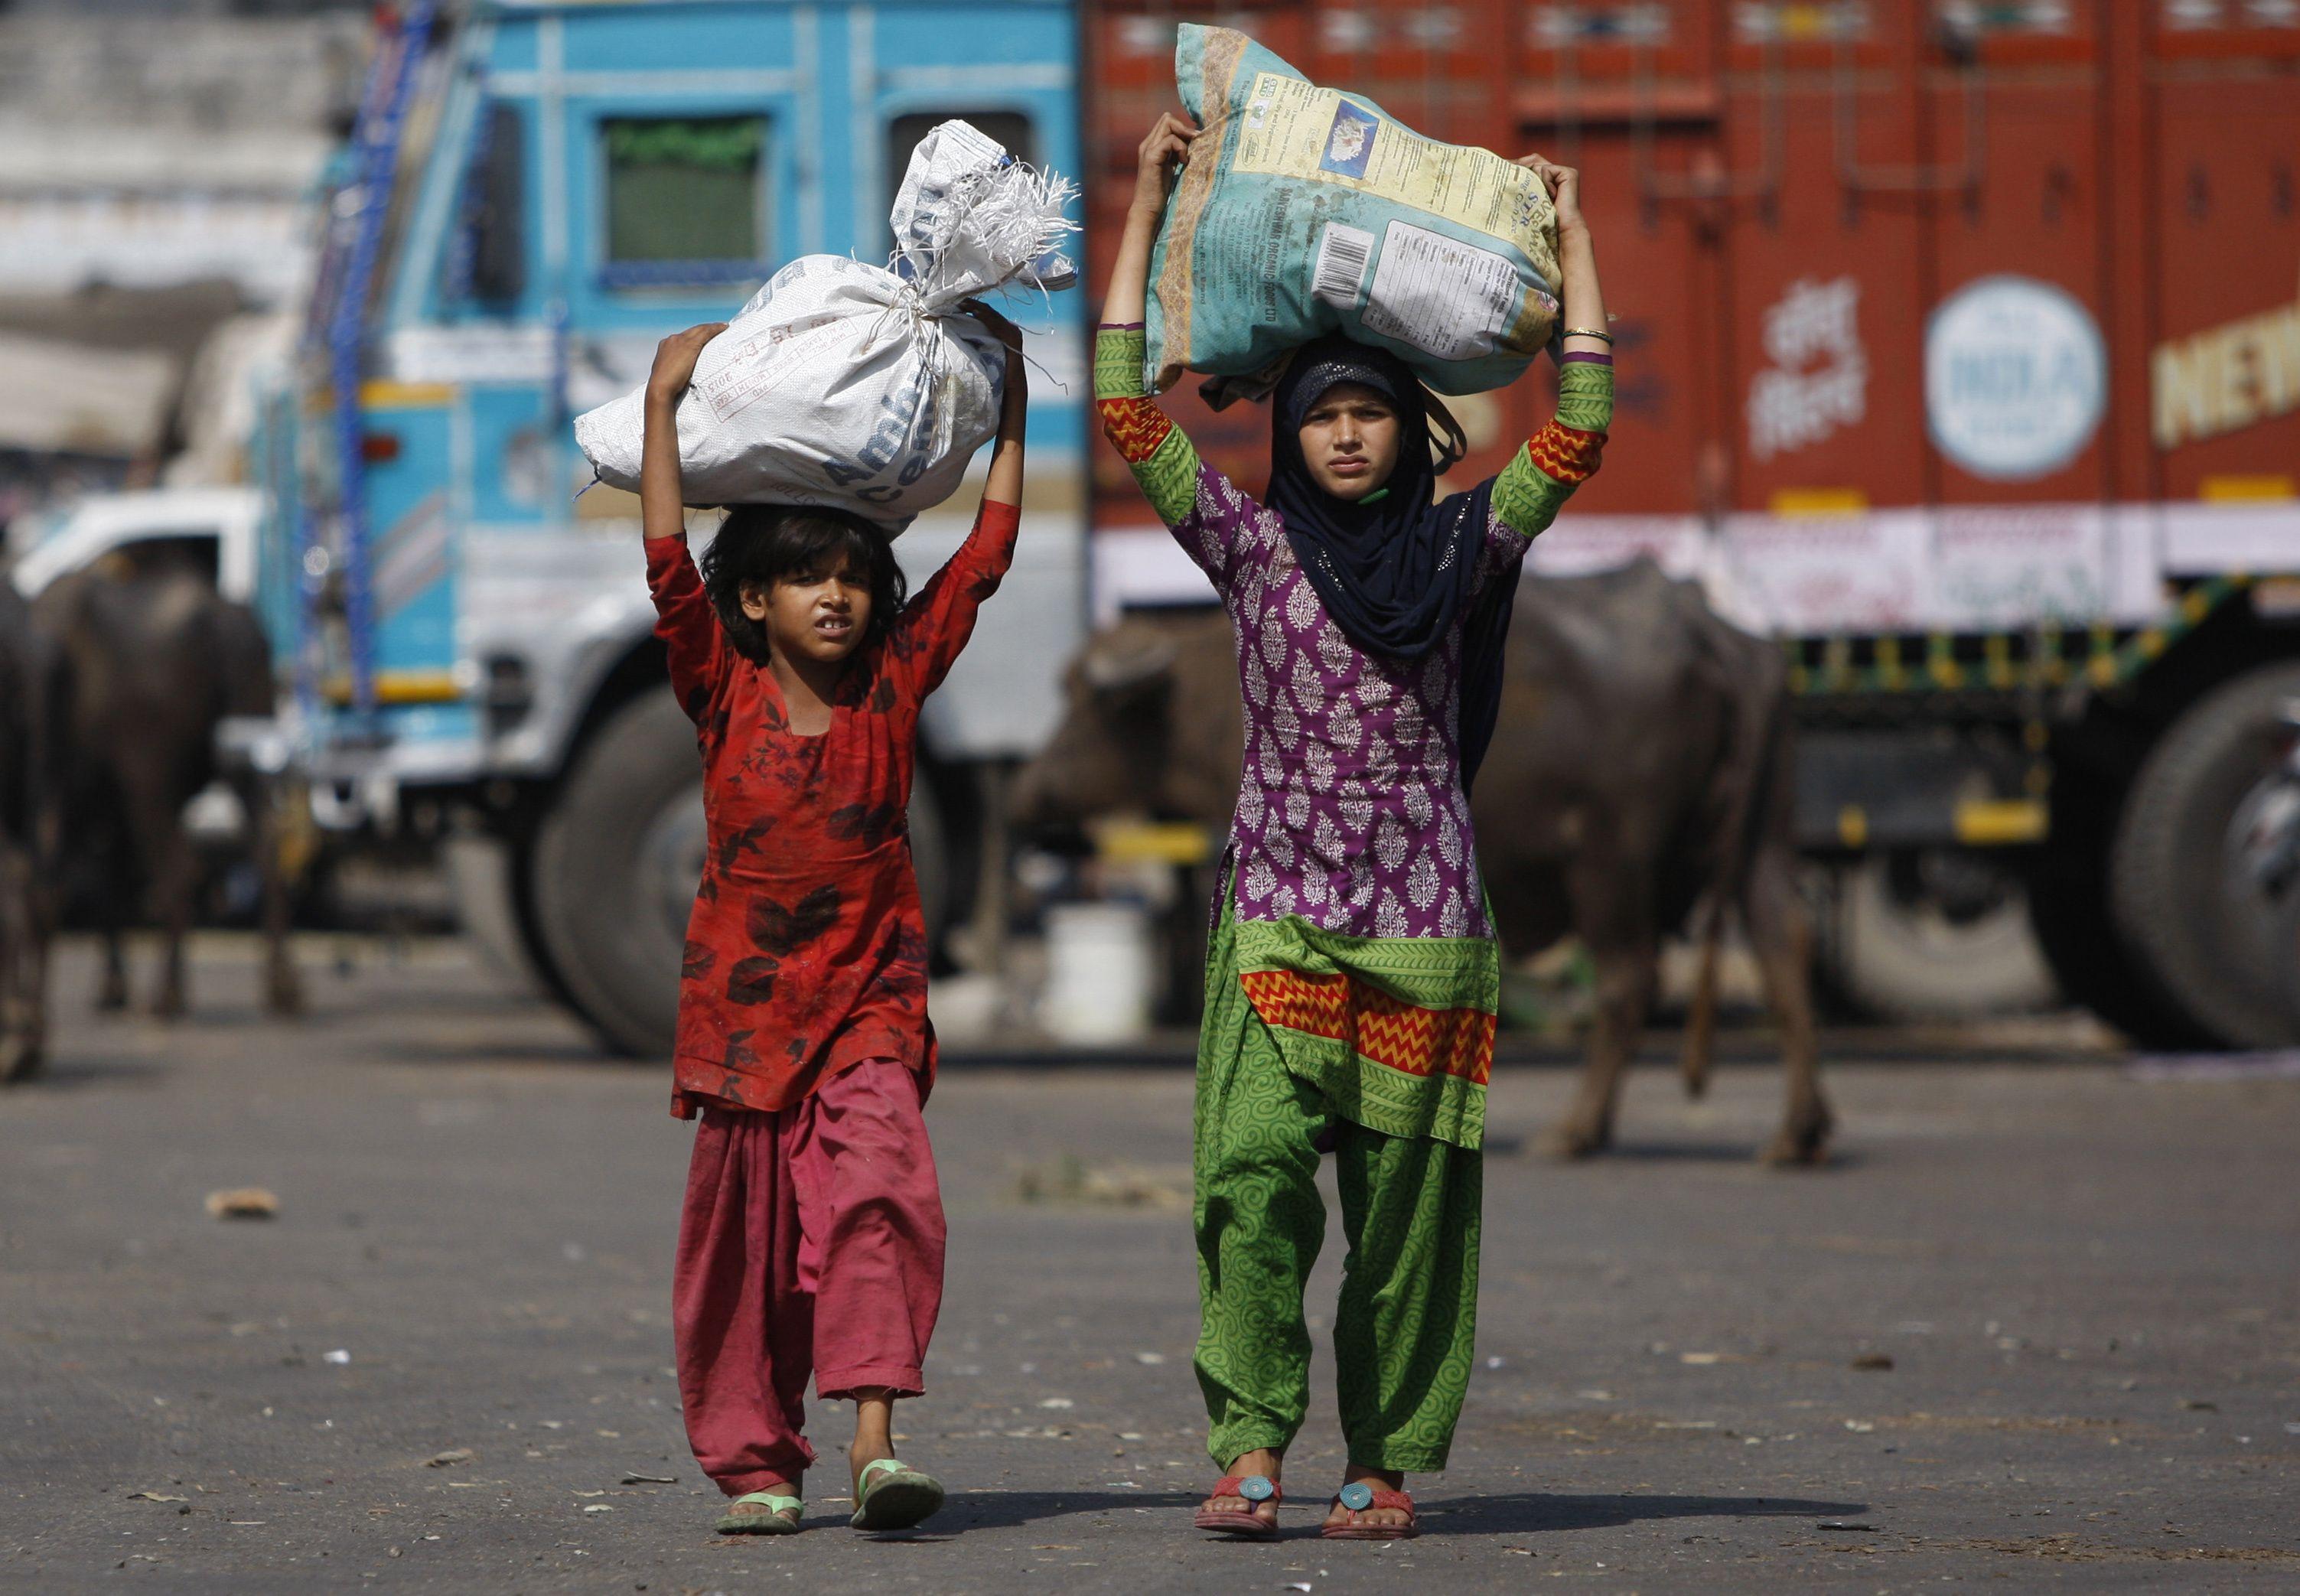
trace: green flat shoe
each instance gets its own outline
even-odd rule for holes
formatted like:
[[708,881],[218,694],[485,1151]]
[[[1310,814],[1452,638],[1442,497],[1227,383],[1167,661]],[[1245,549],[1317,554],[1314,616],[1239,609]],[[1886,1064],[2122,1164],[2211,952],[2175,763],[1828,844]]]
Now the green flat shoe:
[[730,1511],[716,1523],[716,1534],[775,1535],[799,1533],[804,1509],[803,1500],[797,1496],[769,1492],[757,1492],[738,1496],[729,1504],[731,1508],[752,1504],[764,1505],[767,1513],[740,1514]]
[[879,1459],[864,1465],[858,1484],[859,1499],[849,1525],[857,1530],[879,1531],[909,1528],[925,1520],[943,1506],[946,1490],[938,1481],[893,1459]]

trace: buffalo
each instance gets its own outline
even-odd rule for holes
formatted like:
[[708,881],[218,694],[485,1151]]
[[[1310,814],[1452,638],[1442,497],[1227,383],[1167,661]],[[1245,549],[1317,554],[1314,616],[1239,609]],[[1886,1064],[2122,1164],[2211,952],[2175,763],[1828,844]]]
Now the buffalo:
[[[1611,1145],[1621,1081],[1654,1000],[1662,938],[1691,927],[1702,950],[1682,1064],[1688,1091],[1703,1091],[1713,1047],[1719,950],[1730,915],[1745,928],[1780,1030],[1789,1083],[1785,1119],[1763,1155],[1771,1163],[1819,1162],[1832,1123],[1819,1082],[1811,971],[1813,930],[1797,885],[1791,830],[1793,787],[1785,666],[1777,650],[1722,621],[1696,590],[1643,561],[1601,576],[1525,581],[1516,603],[1498,729],[1472,794],[1481,865],[1505,956],[1526,958],[1571,933],[1579,936],[1596,968],[1596,1014],[1585,1070],[1571,1112],[1543,1138],[1546,1151],[1579,1158]],[[1066,718],[1017,784],[1014,817],[1024,825],[1072,823],[1125,813],[1226,826],[1238,791],[1244,734],[1229,621],[1218,611],[1133,615],[1096,634],[1068,671]]]
[[[179,1017],[188,1007],[182,945],[192,915],[198,866],[182,814],[188,802],[216,779],[219,770],[218,732],[228,717],[268,717],[274,708],[271,654],[260,624],[247,606],[221,597],[203,573],[179,564],[113,561],[62,578],[38,595],[34,611],[62,653],[68,678],[63,789],[68,797],[67,847],[97,873],[94,905],[106,952],[98,1007],[124,1009],[129,996],[121,940],[146,887],[163,935],[163,959],[150,1009],[161,1018]],[[254,771],[239,785],[262,881],[267,1006],[276,1013],[300,1009],[300,984],[287,946],[287,885],[280,870],[276,797],[268,777]]]

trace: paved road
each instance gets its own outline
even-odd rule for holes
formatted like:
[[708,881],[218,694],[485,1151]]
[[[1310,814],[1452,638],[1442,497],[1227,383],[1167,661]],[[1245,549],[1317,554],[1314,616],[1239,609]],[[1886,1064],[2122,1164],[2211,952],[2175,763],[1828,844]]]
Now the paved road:
[[[246,949],[206,943],[190,1023],[94,1022],[71,996],[53,1076],[0,1100],[0,1587],[79,1592],[124,1581],[212,1592],[1277,1591],[1517,1590],[1547,1578],[1608,1591],[1928,1590],[1945,1581],[2084,1589],[2300,1589],[2300,1078],[2147,1080],[2111,1057],[2056,1064],[1844,1065],[1830,1078],[1844,1130],[1833,1168],[1780,1176],[1749,1163],[1774,1113],[1777,1077],[1754,1066],[1729,1068],[1708,1105],[1681,1102],[1659,1068],[1634,1083],[1621,1155],[1558,1168],[1523,1151],[1571,1084],[1563,1070],[1516,1068],[1496,1085],[1480,1368],[1451,1473],[1421,1483],[1425,1538],[1392,1548],[1320,1543],[1305,1502],[1278,1545],[1211,1544],[1188,1532],[1184,1511],[1208,1478],[1188,1360],[1195,1318],[1183,1217],[1188,1078],[1177,1068],[952,1068],[931,1107],[952,1221],[951,1288],[924,1401],[904,1409],[904,1450],[957,1492],[930,1534],[867,1543],[846,1531],[826,1470],[815,1527],[789,1542],[722,1541],[679,1427],[665,1314],[668,1259],[687,1143],[656,1071],[603,1061],[554,1013],[505,995],[444,943],[333,968],[313,943],[315,1015],[291,1027],[260,1023]],[[1338,1476],[1329,1409],[1296,1448],[1295,1489],[1314,1498]],[[276,1220],[221,1222],[203,1211],[208,1192],[254,1184],[279,1194]],[[843,1412],[819,1409],[818,1439],[838,1442]]]

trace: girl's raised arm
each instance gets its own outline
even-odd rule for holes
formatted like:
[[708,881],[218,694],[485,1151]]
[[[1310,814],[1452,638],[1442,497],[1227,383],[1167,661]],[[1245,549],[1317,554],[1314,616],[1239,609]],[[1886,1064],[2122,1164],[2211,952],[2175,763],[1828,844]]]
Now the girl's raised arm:
[[1024,442],[1027,414],[1027,375],[1020,332],[1009,320],[978,301],[969,300],[961,306],[995,335],[1004,347],[1004,370],[1001,415],[984,492],[985,502],[1020,507],[1023,480]]
[[1190,145],[1200,132],[1188,119],[1166,112],[1155,123],[1138,148],[1137,182],[1104,302],[1103,320],[1105,327],[1131,327],[1144,320],[1150,258],[1174,174],[1173,167],[1187,160]]
[[640,496],[644,535],[648,540],[685,536],[685,520],[677,428],[677,405],[688,387],[702,348],[727,327],[725,323],[704,323],[668,337],[659,344],[645,393]]
[[[1200,130],[1183,116],[1162,114],[1139,146],[1136,187],[1110,283],[1095,347],[1094,396],[1104,434],[1124,459],[1155,513],[1171,528],[1183,549],[1222,590],[1256,529],[1246,499],[1203,467],[1192,444],[1146,394],[1145,384],[1146,338],[1144,325],[1150,260],[1178,162],[1186,162]],[[1202,494],[1202,477],[1217,486],[1215,494]]]
[[722,675],[727,645],[687,545],[677,428],[677,404],[688,385],[699,352],[726,324],[712,323],[693,327],[662,341],[645,391],[640,499],[650,591],[658,614],[656,634],[665,643],[673,690],[690,718],[700,722]]
[[1518,162],[1537,172],[1551,193],[1556,210],[1563,336],[1556,411],[1495,479],[1493,503],[1498,524],[1494,532],[1506,546],[1492,550],[1491,569],[1512,568],[1529,541],[1547,528],[1576,487],[1597,470],[1612,417],[1613,398],[1612,342],[1589,229],[1579,207],[1579,173],[1535,154]]
[[996,591],[1013,558],[1024,478],[1024,437],[1027,412],[1027,376],[1020,332],[1007,319],[975,300],[961,306],[996,337],[1006,350],[1000,421],[977,520],[964,543],[906,604],[888,636],[888,655],[891,671],[917,702],[938,686],[971,637],[980,604]]

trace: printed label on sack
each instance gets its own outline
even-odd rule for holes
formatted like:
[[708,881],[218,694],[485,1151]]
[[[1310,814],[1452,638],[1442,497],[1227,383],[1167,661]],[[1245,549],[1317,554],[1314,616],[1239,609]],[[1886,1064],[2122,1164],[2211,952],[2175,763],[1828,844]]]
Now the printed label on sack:
[[1312,270],[1312,296],[1347,310],[1356,310],[1360,302],[1360,290],[1375,244],[1373,234],[1337,222],[1325,227]]
[[1462,360],[1489,353],[1514,319],[1526,291],[1508,257],[1402,221],[1392,221],[1387,229],[1361,322],[1365,330],[1404,342],[1442,360]]
[[1345,185],[1512,241],[1538,259],[1543,253],[1533,248],[1550,208],[1546,189],[1531,171],[1484,150],[1429,140],[1344,98],[1341,94],[1279,72],[1259,72],[1246,104],[1231,170]]

